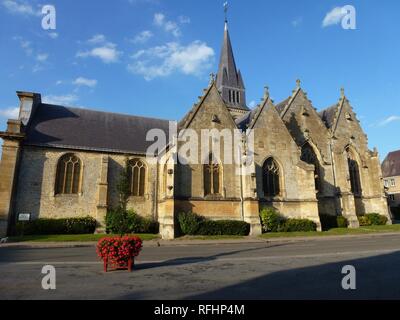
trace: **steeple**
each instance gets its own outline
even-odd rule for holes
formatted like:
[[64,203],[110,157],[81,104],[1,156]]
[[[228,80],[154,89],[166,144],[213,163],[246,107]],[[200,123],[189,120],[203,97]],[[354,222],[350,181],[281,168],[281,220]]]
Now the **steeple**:
[[228,23],[226,15],[227,8],[227,4],[225,4],[225,24],[222,48],[216,82],[217,87],[221,94],[224,101],[232,111],[238,111],[242,113],[249,110],[246,104],[245,88],[241,73],[237,70],[228,28]]

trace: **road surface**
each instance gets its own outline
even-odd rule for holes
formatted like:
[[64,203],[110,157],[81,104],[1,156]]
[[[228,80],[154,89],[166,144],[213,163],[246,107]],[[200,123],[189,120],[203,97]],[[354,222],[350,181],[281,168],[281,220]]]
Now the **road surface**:
[[[351,238],[335,239],[323,239],[225,244],[179,245],[155,247],[145,247],[136,262],[134,272],[121,271],[104,273],[102,269],[102,263],[97,259],[94,247],[66,248],[44,248],[0,247],[0,299],[199,299],[400,299],[400,235],[376,235]],[[41,284],[43,276],[41,272],[43,265],[53,265],[56,270],[56,290],[43,290]],[[342,268],[346,265],[353,265],[356,271],[356,290],[343,290],[342,285]]]

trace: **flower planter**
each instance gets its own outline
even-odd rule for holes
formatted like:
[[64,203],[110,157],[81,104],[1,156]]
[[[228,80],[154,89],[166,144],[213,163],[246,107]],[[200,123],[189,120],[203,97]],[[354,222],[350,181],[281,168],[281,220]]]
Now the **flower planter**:
[[106,272],[110,270],[125,270],[132,271],[134,264],[134,258],[139,255],[142,248],[142,240],[137,237],[126,236],[122,237],[107,237],[100,239],[97,245],[97,253],[99,257],[103,260],[104,271]]
[[109,262],[107,258],[106,257],[103,261],[104,267],[104,272],[107,272],[113,270],[127,270],[130,272],[132,271],[134,264],[134,258],[130,258],[127,263],[124,263],[116,265],[110,262]]

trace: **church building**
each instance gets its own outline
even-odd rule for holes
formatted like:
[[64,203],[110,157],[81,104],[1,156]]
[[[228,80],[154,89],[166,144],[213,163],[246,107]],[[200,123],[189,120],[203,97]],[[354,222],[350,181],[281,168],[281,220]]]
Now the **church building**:
[[237,174],[237,163],[226,163],[222,152],[219,159],[202,164],[184,164],[172,161],[174,150],[172,145],[154,156],[158,161],[148,161],[147,151],[152,142],[146,141],[146,134],[152,129],[160,129],[169,135],[170,121],[42,103],[40,93],[17,92],[20,102],[19,118],[8,120],[6,132],[0,132],[3,143],[0,167],[0,237],[12,229],[19,213],[30,213],[33,219],[90,216],[97,218],[100,231],[103,227],[107,210],[118,205],[119,197],[117,183],[127,157],[131,174],[130,183],[131,196],[127,205],[139,214],[159,221],[161,238],[172,240],[175,236],[175,217],[177,213],[191,211],[211,219],[242,220],[251,224],[251,235],[261,234],[259,212],[264,207],[273,206],[285,217],[305,218],[313,220],[321,231],[320,215],[342,215],[348,219],[350,228],[359,227],[357,215],[368,213],[378,213],[390,217],[383,187],[381,168],[377,150],[369,151],[367,139],[343,89],[333,105],[319,112],[315,109],[298,80],[291,95],[284,101],[274,104],[266,87],[261,103],[252,110],[247,107],[245,80],[236,65],[227,22],[225,22],[223,42],[217,76],[213,77],[200,98],[177,124],[178,132],[189,129],[199,133],[204,129],[242,131],[245,143],[248,132],[254,132],[254,154],[253,173],[246,175]]

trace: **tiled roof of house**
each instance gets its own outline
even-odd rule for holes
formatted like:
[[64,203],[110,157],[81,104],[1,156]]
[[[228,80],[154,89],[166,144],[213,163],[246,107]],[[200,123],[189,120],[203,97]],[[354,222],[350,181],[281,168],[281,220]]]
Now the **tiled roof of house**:
[[396,150],[398,151],[390,152],[385,159],[382,164],[382,174],[385,179],[387,177],[400,176],[400,150]]

